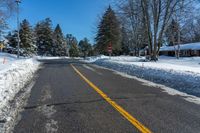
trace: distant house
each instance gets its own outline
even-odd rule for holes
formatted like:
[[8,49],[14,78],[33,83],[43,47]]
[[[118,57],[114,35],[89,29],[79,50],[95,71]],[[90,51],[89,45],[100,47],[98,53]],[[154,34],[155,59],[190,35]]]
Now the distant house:
[[[180,46],[180,56],[185,57],[196,56],[200,56],[200,42],[196,43],[194,43],[182,44]],[[160,48],[160,53],[158,54],[162,55],[171,56],[175,56],[175,50],[178,50],[178,45],[174,46],[164,46]]]

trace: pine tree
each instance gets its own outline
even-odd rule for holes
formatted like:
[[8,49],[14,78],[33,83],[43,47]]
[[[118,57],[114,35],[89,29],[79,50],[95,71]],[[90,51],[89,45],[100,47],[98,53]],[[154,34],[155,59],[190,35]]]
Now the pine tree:
[[34,54],[36,50],[36,46],[35,43],[32,29],[28,21],[26,20],[27,19],[23,20],[20,26],[20,48],[23,52],[24,55],[29,55],[29,56]]
[[71,35],[69,44],[70,46],[69,53],[71,57],[78,57],[79,55],[78,42],[76,38],[72,36]]
[[66,55],[66,47],[65,43],[66,44],[64,39],[62,31],[59,24],[58,24],[55,29],[53,35],[53,55],[55,56],[59,56]]
[[7,36],[5,37],[8,41],[8,44],[10,47],[17,48],[18,40],[17,35],[18,37],[18,34],[16,30],[12,32],[9,32]]
[[85,38],[79,42],[79,48],[82,53],[84,57],[89,56],[87,55],[91,52],[92,48],[91,44],[90,44],[88,39],[86,38]]
[[69,56],[73,56],[70,54],[75,52],[73,52],[75,49],[76,52],[74,53],[78,53],[78,48],[77,44],[78,42],[76,38],[77,37],[75,37],[71,34],[67,34],[65,39],[66,41],[67,48],[66,52],[67,50],[67,55]]
[[79,55],[79,50],[77,44],[72,44],[72,45],[69,51],[71,57],[78,57]]
[[112,10],[111,6],[109,6],[102,18],[102,19],[98,27],[98,31],[97,35],[95,39],[97,43],[97,48],[95,49],[98,49],[99,53],[103,54],[107,54],[107,48],[110,43],[112,44],[113,52],[115,54],[119,54],[119,53],[121,50],[121,44],[120,25],[118,21],[114,11]]
[[35,28],[36,42],[38,49],[38,54],[41,55],[53,55],[53,48],[52,50],[53,45],[53,41],[52,37],[53,39],[52,24],[52,20],[51,22],[50,18],[46,18],[45,20],[38,23]]
[[6,32],[7,29],[8,31],[8,25],[5,21],[4,19],[0,19],[0,43],[3,43],[3,37]]

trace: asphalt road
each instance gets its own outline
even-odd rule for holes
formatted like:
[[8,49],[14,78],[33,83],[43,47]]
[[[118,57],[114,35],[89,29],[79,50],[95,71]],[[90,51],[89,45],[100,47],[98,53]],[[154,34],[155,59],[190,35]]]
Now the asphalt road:
[[141,132],[144,126],[149,131],[156,133],[200,133],[200,106],[186,101],[179,96],[171,96],[161,90],[162,89],[146,86],[137,80],[126,78],[116,74],[112,71],[100,68],[93,65],[82,63],[76,60],[64,59],[62,60],[49,60],[43,61],[43,67],[38,71],[36,81],[27,104],[20,116],[21,116],[14,129],[14,133],[134,133]]

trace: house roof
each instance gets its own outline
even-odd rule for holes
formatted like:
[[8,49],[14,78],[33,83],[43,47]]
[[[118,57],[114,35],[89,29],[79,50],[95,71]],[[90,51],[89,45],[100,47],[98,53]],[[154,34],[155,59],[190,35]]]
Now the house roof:
[[[192,43],[184,44],[180,44],[180,50],[200,50],[200,42],[196,42],[198,43]],[[160,48],[160,51],[175,51],[173,50],[178,49],[178,45],[174,46],[164,46]]]

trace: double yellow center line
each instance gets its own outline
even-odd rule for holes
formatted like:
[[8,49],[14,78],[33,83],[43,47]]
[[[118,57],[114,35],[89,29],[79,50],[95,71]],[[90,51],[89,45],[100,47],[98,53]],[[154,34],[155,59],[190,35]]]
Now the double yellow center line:
[[79,76],[87,83],[101,96],[113,107],[123,116],[133,125],[140,131],[143,133],[151,133],[151,131],[146,127],[130,114],[119,105],[110,98],[102,91],[95,85],[89,80],[76,68],[71,64],[72,67]]

